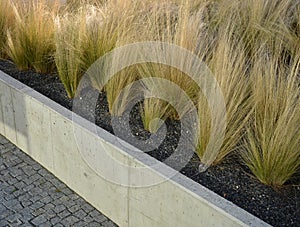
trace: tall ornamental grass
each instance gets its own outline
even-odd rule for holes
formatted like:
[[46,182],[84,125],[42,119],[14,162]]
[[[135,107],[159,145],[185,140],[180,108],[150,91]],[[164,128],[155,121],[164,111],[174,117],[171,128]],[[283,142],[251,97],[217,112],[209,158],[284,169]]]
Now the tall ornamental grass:
[[[190,11],[190,6],[188,3],[183,5],[176,5],[170,3],[152,6],[150,13],[146,17],[145,21],[146,35],[146,40],[157,41],[163,42],[179,46],[195,54],[198,54],[199,37],[204,28],[204,25],[202,21],[202,13],[205,6],[204,4],[201,9],[193,14]],[[139,64],[138,70],[141,78],[147,78],[144,83],[145,89],[151,92],[151,90],[157,90],[157,86],[155,77],[165,79],[179,86],[190,98],[195,104],[197,99],[197,94],[199,89],[193,80],[178,69],[165,65],[154,63]],[[169,117],[173,119],[178,119],[178,114],[172,105],[165,100],[158,98],[145,99],[142,111],[142,118],[145,129],[153,133],[159,129],[163,121],[151,121],[158,118],[165,120]],[[162,87],[160,92],[169,93],[170,97],[179,109],[185,113],[189,112],[188,104],[184,102],[185,99],[173,90],[173,86]],[[183,62],[187,61],[186,56],[181,56]],[[193,64],[190,62],[186,62],[186,64]],[[154,77],[154,81],[150,79]],[[179,56],[172,56],[175,58]]]
[[[138,2],[127,0],[115,0],[107,3],[106,8],[108,14],[106,25],[104,31],[101,31],[104,36],[102,46],[111,47],[111,49],[106,49],[104,53],[109,53],[114,47],[118,48],[136,41],[135,30],[138,30],[140,19],[143,16],[142,11],[143,2]],[[97,79],[96,88],[103,89],[106,93],[108,103],[109,111],[112,116],[121,116],[124,112],[134,96],[132,88],[133,83],[139,78],[136,66],[133,65],[118,72],[110,78],[103,78],[109,74],[100,71],[99,77],[93,79]],[[131,53],[125,53],[121,56],[114,56],[114,59],[102,68],[114,71],[125,59],[132,58]],[[139,34],[139,36],[143,36],[145,34]]]
[[[212,54],[212,58],[208,63],[213,75],[217,81],[222,93],[226,109],[226,119],[223,118],[223,110],[221,109],[213,115],[210,109],[206,98],[209,98],[212,106],[214,106],[218,109],[220,105],[216,103],[217,99],[210,97],[204,97],[202,93],[198,100],[198,113],[199,117],[198,142],[196,149],[196,151],[203,165],[207,167],[212,164],[216,164],[223,160],[230,153],[239,149],[238,145],[242,139],[244,128],[248,121],[251,111],[251,107],[249,83],[247,76],[247,61],[245,55],[245,51],[238,41],[230,40],[230,34],[224,32],[221,39],[217,41],[216,46]],[[214,134],[219,133],[225,137],[223,138],[210,134]],[[226,120],[224,129],[220,128]]]
[[11,1],[7,0],[0,0],[0,58],[6,58],[7,56],[6,52],[7,42],[7,31],[14,22],[14,14],[13,16]]
[[[69,97],[74,98],[78,84],[84,73],[96,60],[108,53],[116,47],[116,44],[119,38],[127,29],[124,25],[124,20],[127,18],[122,18],[124,12],[115,9],[116,5],[110,4],[98,6],[90,5],[84,5],[74,12],[68,14],[57,18],[56,21],[56,48],[55,61],[59,75],[67,91]],[[100,71],[96,78],[96,76],[92,76],[91,80],[96,88],[103,89],[103,78],[97,78],[102,75]],[[107,88],[107,92],[109,92],[110,88]]]
[[38,72],[43,73],[48,73],[53,71],[55,66],[53,58],[53,55],[55,51],[54,34],[55,27],[54,24],[54,16],[55,10],[47,5],[46,1],[34,1],[22,2],[16,1],[12,3],[12,7],[15,18],[14,24],[9,30],[7,36],[7,54],[14,62],[20,70],[26,70],[33,69]]
[[85,23],[79,21],[76,16],[70,15],[64,15],[66,16],[56,18],[56,24],[55,43],[56,47],[55,58],[55,62],[57,70],[59,77],[63,84],[67,93],[69,98],[73,98],[75,95],[77,87],[79,83],[80,79],[83,74],[83,63],[81,60],[81,56],[82,40],[81,36],[85,32],[82,23]]
[[300,61],[299,56],[293,59],[293,63],[288,67],[276,56],[270,57],[263,54],[257,58],[251,73],[252,89],[252,93],[254,104],[254,111],[251,122],[247,128],[247,135],[245,141],[245,150],[242,154],[243,160],[253,173],[262,183],[274,186],[281,186],[290,179],[299,170],[300,164],[300,154],[299,150],[300,140],[300,96],[299,77]]

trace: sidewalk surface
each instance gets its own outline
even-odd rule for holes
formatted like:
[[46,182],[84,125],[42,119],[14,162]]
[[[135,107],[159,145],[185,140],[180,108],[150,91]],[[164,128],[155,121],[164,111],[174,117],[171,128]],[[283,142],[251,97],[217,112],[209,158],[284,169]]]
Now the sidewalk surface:
[[15,146],[0,135],[0,227],[5,226],[83,226],[116,226],[115,224],[75,193],[48,171]]

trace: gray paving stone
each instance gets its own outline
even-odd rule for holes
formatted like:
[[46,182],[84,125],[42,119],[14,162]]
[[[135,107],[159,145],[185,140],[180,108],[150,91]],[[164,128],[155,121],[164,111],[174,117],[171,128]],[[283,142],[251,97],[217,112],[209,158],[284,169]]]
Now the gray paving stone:
[[6,210],[6,207],[2,204],[0,204],[0,213],[1,213]]
[[52,225],[50,221],[48,221],[40,225],[40,227],[51,227]]
[[[51,203],[47,203],[43,208],[46,210],[52,210],[56,207]],[[53,212],[54,212],[54,211],[53,210]]]
[[76,202],[78,201],[68,200],[64,202],[64,205],[69,208],[70,208],[77,204],[77,205],[81,205],[78,203]]
[[1,189],[7,194],[10,194],[14,192],[16,189],[17,188],[13,185],[8,186]]
[[61,220],[61,218],[56,216],[50,220],[51,224],[53,225],[58,224]]
[[44,216],[45,215],[40,215],[36,217],[31,221],[31,222],[35,225],[39,226],[44,223],[48,221]]
[[98,227],[103,226],[101,224],[93,221],[94,222],[89,223],[88,226],[91,227]]
[[59,199],[63,196],[65,196],[56,188],[54,188],[50,190],[51,194],[49,195],[53,198],[52,199],[56,201],[56,204],[60,204],[61,202]]
[[21,216],[20,214],[16,213],[15,213],[11,215],[6,218],[6,220],[10,223],[14,223],[19,220],[20,220]]
[[104,222],[103,221],[102,226],[107,227],[115,227],[115,224],[111,221],[109,220]]
[[73,213],[77,211],[81,208],[80,205],[76,204],[72,206],[67,208],[71,213]]
[[75,222],[74,227],[80,227],[87,226],[87,225],[84,221],[80,221],[76,223]]
[[13,191],[13,195],[16,197],[20,197],[19,196],[24,194],[24,191],[20,189],[18,191],[17,189],[14,193]]
[[87,223],[89,223],[93,221],[94,220],[91,216],[87,216],[83,218],[83,221]]
[[73,200],[68,197],[69,196],[64,195],[59,198],[60,202],[65,203],[69,201],[69,200]]
[[16,177],[22,175],[23,175],[23,171],[21,169],[13,168],[10,170],[10,174],[12,177]]
[[47,204],[52,201],[52,198],[49,196],[47,196],[43,197],[42,195],[42,199],[40,201],[45,204]]
[[24,223],[23,223],[18,227],[33,227],[31,226],[33,225],[28,222]]
[[10,210],[9,209],[2,211],[0,214],[0,220],[6,220],[7,217],[13,214],[14,213]]
[[61,204],[57,206],[53,209],[54,212],[59,213],[65,210],[67,208],[62,204]]
[[71,215],[67,217],[62,220],[61,223],[62,224],[66,226],[72,226],[77,222],[80,220],[76,217],[72,215]]
[[91,204],[86,203],[81,206],[81,207],[84,211],[88,213],[93,210],[95,209],[90,205]]
[[32,201],[34,203],[42,199],[42,197],[38,194],[32,193],[30,190],[29,192],[32,197],[31,196],[30,201]]
[[4,227],[9,226],[9,223],[5,220],[0,220],[0,227]]
[[105,216],[101,215],[98,215],[93,218],[93,219],[99,223],[102,223],[108,220],[107,219]]
[[17,182],[15,185],[14,183],[14,187],[18,189],[22,189],[27,186],[23,181],[21,181]]
[[23,207],[28,207],[33,203],[31,201],[27,200],[22,200],[20,201]]
[[28,221],[34,218],[34,214],[33,216],[32,211],[29,207],[26,207],[19,212],[22,216],[21,220],[22,219],[24,221]]
[[44,204],[38,201],[36,202],[35,202],[29,207],[34,210],[35,210],[40,208],[44,206]]
[[37,171],[41,169],[42,167],[40,164],[36,163],[33,165],[32,164],[33,169]]
[[22,224],[22,221],[18,219],[14,221],[9,224],[9,226],[16,226],[16,227]]
[[63,219],[64,218],[70,215],[71,213],[69,211],[65,210],[61,211],[63,212],[58,213],[58,216]]
[[35,210],[31,213],[35,216],[38,216],[44,214],[45,212],[46,211],[42,208],[40,208]]
[[3,204],[5,207],[11,210],[14,210],[17,205],[21,203],[16,199],[12,199],[10,200],[4,201]]
[[17,183],[19,181],[15,178],[10,178],[8,181],[9,184],[12,185]]
[[66,187],[60,191],[66,195],[71,195],[69,194],[73,193],[69,188]]
[[62,224],[58,223],[59,224],[55,224],[54,227],[64,227]]
[[70,189],[57,178],[28,156],[0,135],[0,227],[15,226],[29,227],[34,226],[40,226],[44,227],[51,226],[105,226],[116,226],[115,224]]
[[[33,188],[34,188],[34,185],[30,184],[27,184],[27,186],[23,188],[23,190],[28,192],[29,191]],[[25,181],[26,181],[26,180],[25,179]]]
[[12,194],[8,194],[4,195],[4,197],[5,201],[9,201],[15,199],[15,197],[13,193]]
[[51,182],[46,181],[46,179],[42,179],[44,180],[44,182],[40,182],[39,185],[40,188],[45,190],[45,188],[47,192],[48,190],[47,189],[51,188],[53,185],[52,186]]
[[50,209],[51,210],[47,210],[46,209],[45,214],[48,218],[49,219],[51,219],[57,216],[57,215],[54,211]]
[[[74,212],[74,216],[79,217],[77,218],[82,219],[87,216],[87,213],[85,212],[81,209],[79,210],[75,213]],[[101,217],[102,215],[104,219],[105,218],[106,219],[105,215],[104,217],[102,214]]]

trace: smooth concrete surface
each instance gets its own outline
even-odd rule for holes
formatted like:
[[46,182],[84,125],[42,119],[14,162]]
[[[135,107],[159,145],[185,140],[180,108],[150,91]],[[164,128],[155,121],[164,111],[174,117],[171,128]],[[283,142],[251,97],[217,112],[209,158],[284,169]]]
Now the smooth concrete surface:
[[[269,226],[264,222],[197,183],[161,163],[91,123],[77,116],[75,120],[72,112],[36,92],[0,71],[0,133],[32,157],[100,211],[120,226]],[[160,183],[142,187],[137,187],[150,180]],[[108,158],[113,156],[113,161]]]

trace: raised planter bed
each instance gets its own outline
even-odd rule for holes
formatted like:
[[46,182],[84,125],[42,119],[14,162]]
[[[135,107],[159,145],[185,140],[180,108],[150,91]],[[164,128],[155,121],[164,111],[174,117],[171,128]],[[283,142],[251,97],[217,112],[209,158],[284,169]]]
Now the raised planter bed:
[[[268,224],[211,191],[146,154],[138,151],[138,149],[122,141],[99,127],[80,117],[72,114],[72,112],[0,71],[0,133],[36,160],[89,202],[120,226],[268,226]],[[80,150],[89,151],[87,159],[93,162],[93,167],[98,166],[107,171],[108,174],[97,174],[87,163]],[[115,177],[117,181],[103,177],[110,176]],[[133,187],[145,184],[149,187]],[[120,166],[125,166],[120,172]],[[80,133],[80,140],[76,134]],[[115,162],[110,161],[112,156]]]

